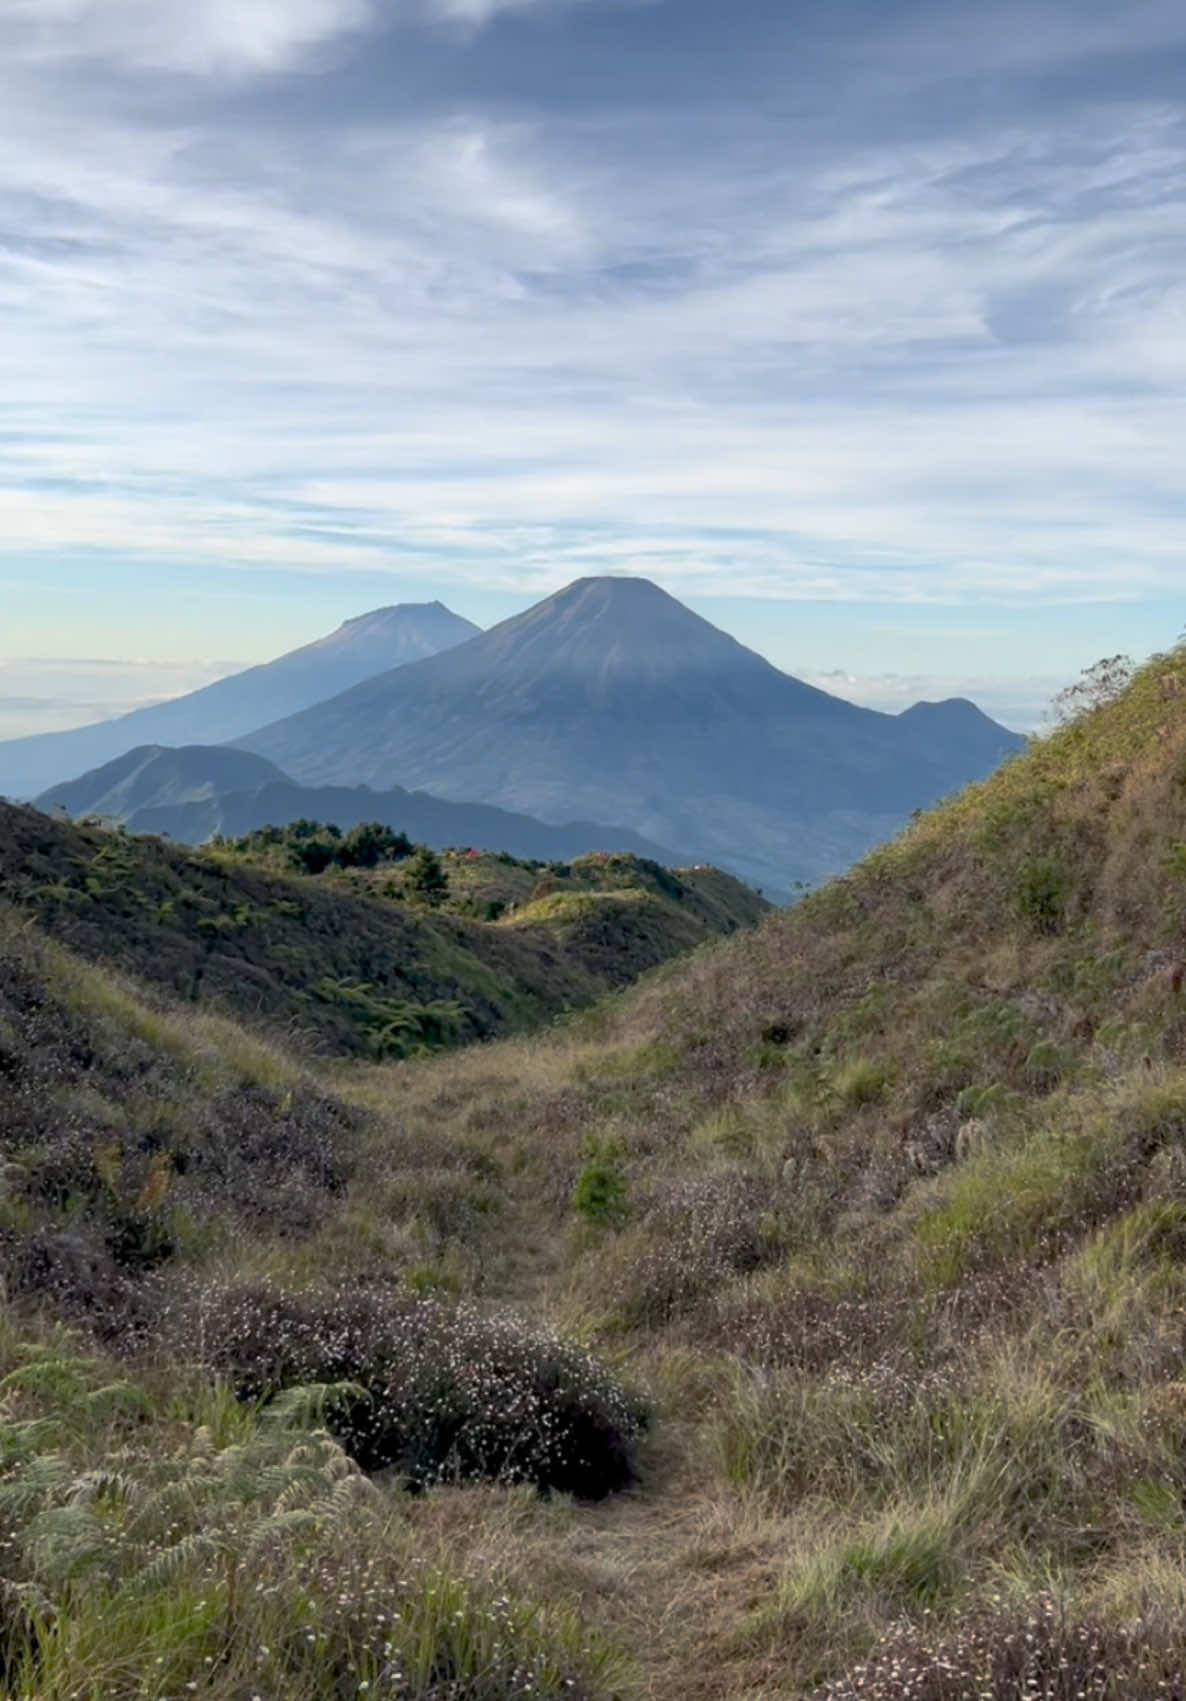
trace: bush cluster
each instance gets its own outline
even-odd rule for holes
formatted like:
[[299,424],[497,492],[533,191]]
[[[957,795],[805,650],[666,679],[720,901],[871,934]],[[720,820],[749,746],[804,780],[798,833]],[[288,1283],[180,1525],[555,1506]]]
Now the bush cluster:
[[692,1309],[732,1277],[756,1270],[776,1260],[784,1248],[784,1231],[772,1206],[770,1186],[759,1177],[731,1171],[675,1183],[656,1198],[642,1221],[645,1238],[642,1248],[613,1275],[609,1293],[620,1320],[628,1326],[660,1326]]
[[942,1641],[903,1625],[886,1636],[868,1659],[818,1693],[819,1701],[1027,1701],[1181,1701],[1186,1692],[1186,1656],[1179,1626],[1140,1621],[1122,1627],[1070,1617],[1051,1596],[1041,1596],[1024,1613],[971,1616]]
[[365,1470],[395,1467],[414,1487],[475,1479],[531,1483],[542,1491],[559,1490],[592,1500],[628,1486],[636,1477],[635,1445],[645,1420],[644,1408],[586,1351],[509,1315],[483,1311],[472,1305],[377,1290],[292,1292],[267,1286],[225,1288],[202,1296],[197,1320],[210,1364],[233,1377],[240,1398],[265,1400],[284,1389],[307,1384],[353,1383],[359,1392],[335,1398],[326,1417],[329,1428]]
[[487,1583],[453,1574],[413,1553],[405,1524],[323,1429],[309,1429],[330,1391],[299,1388],[258,1415],[231,1415],[215,1391],[199,1396],[197,1413],[171,1412],[167,1445],[145,1448],[158,1417],[148,1392],[128,1382],[101,1386],[102,1364],[62,1354],[61,1338],[49,1346],[17,1345],[17,1367],[0,1378],[0,1689],[15,1696],[101,1695],[111,1701],[176,1698],[199,1690],[224,1701],[317,1695],[329,1701],[518,1701],[523,1698],[589,1697],[604,1656],[571,1618],[511,1600]]
[[250,856],[280,853],[292,870],[317,875],[330,867],[371,869],[410,857],[415,847],[407,835],[378,822],[359,823],[344,833],[335,824],[300,818],[284,826],[267,825],[235,840],[215,839],[218,848]]

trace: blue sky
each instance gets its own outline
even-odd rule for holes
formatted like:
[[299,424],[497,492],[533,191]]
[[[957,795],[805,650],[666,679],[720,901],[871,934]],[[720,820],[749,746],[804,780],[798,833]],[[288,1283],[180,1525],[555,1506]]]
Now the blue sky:
[[1186,9],[1176,0],[1059,4],[908,0],[247,0],[0,0],[0,735],[63,725],[179,689],[304,641],[375,604],[437,596],[484,624],[589,571],[643,571],[789,669],[880,706],[964,690],[1015,724],[1033,724],[1048,693],[1100,654],[1168,645],[1186,623],[1182,454],[1186,425]]

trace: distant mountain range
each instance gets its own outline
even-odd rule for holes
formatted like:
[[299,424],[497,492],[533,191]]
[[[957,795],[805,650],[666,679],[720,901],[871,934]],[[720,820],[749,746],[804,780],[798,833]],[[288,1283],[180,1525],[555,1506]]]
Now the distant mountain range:
[[439,652],[475,636],[480,629],[438,602],[385,607],[348,621],[330,635],[264,664],[240,672],[180,697],[81,728],[0,742],[0,795],[21,799],[35,797],[50,787],[146,745],[222,744],[276,719],[291,715],[380,673]]
[[306,815],[347,825],[380,818],[431,844],[478,844],[529,857],[570,857],[593,847],[629,849],[660,859],[717,863],[776,895],[839,870],[897,830],[910,814],[987,773],[1025,742],[963,699],[917,704],[897,716],[861,708],[782,672],[644,578],[585,578],[484,633],[437,603],[382,609],[346,624],[325,640],[176,700],[91,727],[0,744],[0,790],[193,842]]
[[572,817],[628,822],[636,831],[777,891],[842,868],[897,829],[911,813],[989,771],[1025,742],[965,701],[920,705],[895,717],[859,707],[788,676],[642,578],[586,578],[460,646],[381,675],[236,741],[307,785],[407,785],[451,799],[478,799],[556,823]]
[[681,860],[679,854],[627,828],[576,821],[554,826],[488,805],[448,801],[398,788],[378,792],[365,787],[307,787],[299,785],[263,757],[223,746],[140,747],[72,782],[53,787],[36,799],[36,807],[47,812],[63,810],[75,818],[97,816],[118,822],[132,832],[165,836],[180,844],[200,844],[217,835],[240,837],[264,825],[280,825],[302,818],[334,823],[344,831],[363,821],[379,821],[437,849],[458,846],[501,850],[523,859],[568,861],[596,849],[624,851],[672,866]]

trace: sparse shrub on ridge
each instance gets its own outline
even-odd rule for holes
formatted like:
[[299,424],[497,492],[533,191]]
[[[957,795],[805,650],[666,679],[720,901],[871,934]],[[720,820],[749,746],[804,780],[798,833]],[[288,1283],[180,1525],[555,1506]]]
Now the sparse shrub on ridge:
[[1016,899],[1018,911],[1022,919],[1041,934],[1056,934],[1063,928],[1071,886],[1071,877],[1059,858],[1046,854],[1030,858],[1023,866],[1018,877]]
[[61,1315],[121,1335],[139,1318],[138,1289],[145,1277],[214,1236],[239,1226],[287,1237],[310,1233],[346,1186],[364,1114],[323,1092],[292,1065],[228,1029],[195,1034],[36,937],[4,929],[0,918],[0,1025],[5,1063],[0,1088],[0,1273],[12,1297],[49,1300]]
[[232,1377],[241,1398],[265,1400],[286,1388],[311,1383],[355,1383],[363,1392],[337,1400],[325,1418],[330,1429],[365,1470],[394,1467],[414,1486],[482,1479],[523,1482],[593,1500],[630,1485],[636,1476],[635,1446],[645,1420],[644,1409],[589,1352],[513,1316],[485,1311],[472,1305],[385,1291],[290,1291],[259,1286],[229,1287],[203,1296],[187,1326],[199,1328],[208,1364]]

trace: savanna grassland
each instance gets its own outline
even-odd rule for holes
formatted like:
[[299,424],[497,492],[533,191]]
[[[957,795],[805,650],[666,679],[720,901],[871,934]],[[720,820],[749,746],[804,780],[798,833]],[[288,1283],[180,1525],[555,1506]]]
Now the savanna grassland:
[[1186,652],[1091,695],[1068,723],[800,905],[674,961],[545,1031],[391,1063],[315,1054],[245,1011],[183,1000],[135,963],[88,962],[88,943],[13,905],[4,917],[0,1037],[0,1235],[8,1292],[0,1333],[0,1693],[28,1699],[501,1701],[519,1697],[981,1701],[1150,1701],[1186,1690]]

